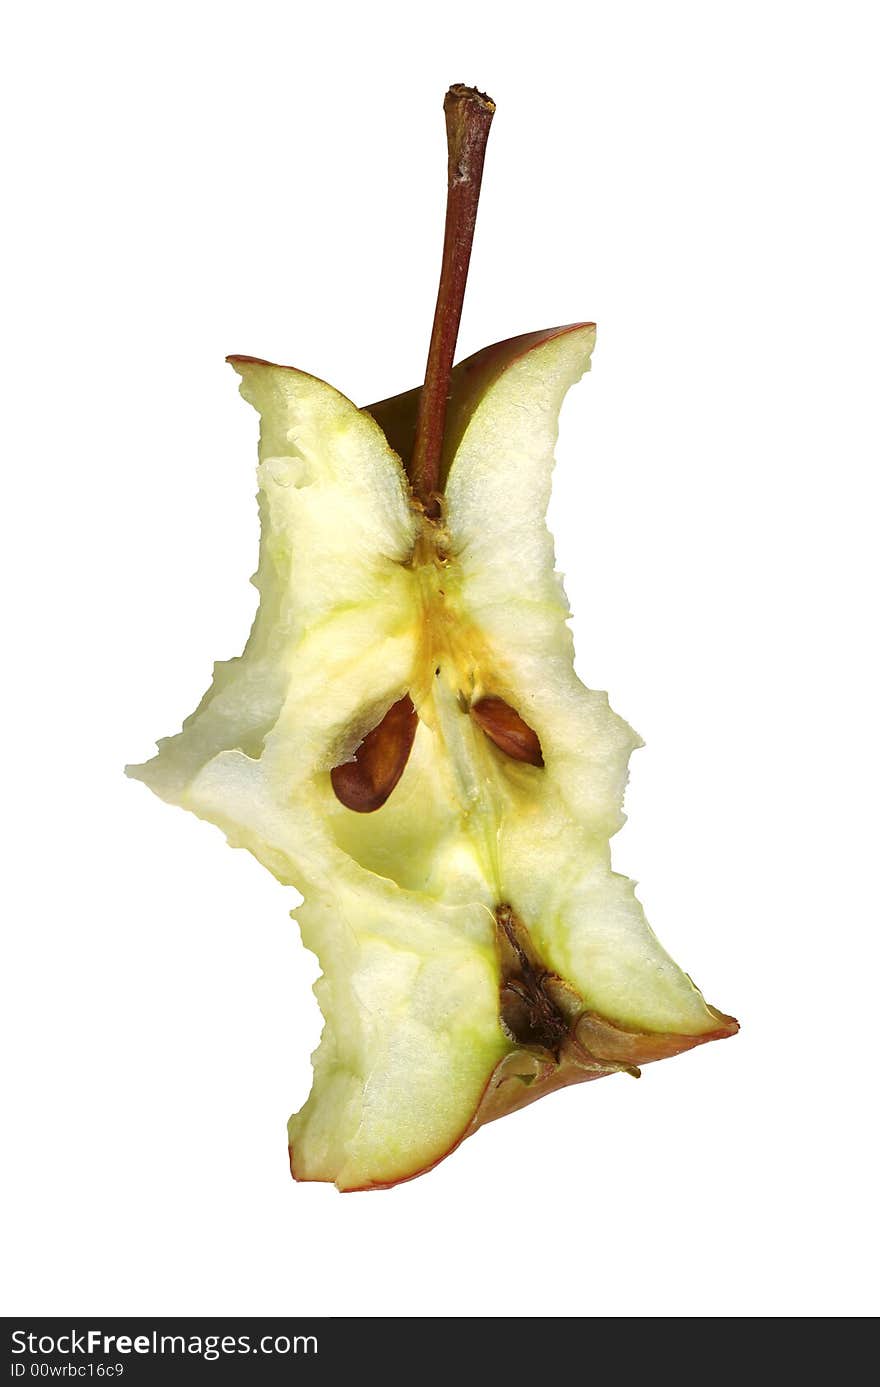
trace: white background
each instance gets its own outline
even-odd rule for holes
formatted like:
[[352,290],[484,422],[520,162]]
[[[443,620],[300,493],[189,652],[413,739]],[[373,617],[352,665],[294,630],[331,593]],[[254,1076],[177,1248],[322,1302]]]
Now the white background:
[[[858,1316],[872,1313],[877,994],[877,707],[873,554],[876,545],[878,320],[874,7],[850,3],[409,4],[100,4],[19,6],[5,48],[4,446],[3,450],[5,922],[6,1312],[628,1317]],[[482,1131],[430,1175],[386,1193],[350,1195],[288,1179],[284,1122],[305,1096],[320,1019],[309,989],[317,971],[287,915],[295,898],[213,828],[168,808],[121,774],[196,705],[216,660],[240,650],[254,606],[256,421],[222,358],[233,350],[300,365],[364,403],[420,380],[438,268],[446,178],[441,96],[450,81],[477,83],[497,99],[460,353],[521,331],[592,316],[600,325],[594,369],[565,405],[552,514],[585,683],[602,688],[648,742],[636,755],[616,864],[634,876],[658,934],[718,1006],[741,1017],[742,1035],[627,1078],[568,1090]]]

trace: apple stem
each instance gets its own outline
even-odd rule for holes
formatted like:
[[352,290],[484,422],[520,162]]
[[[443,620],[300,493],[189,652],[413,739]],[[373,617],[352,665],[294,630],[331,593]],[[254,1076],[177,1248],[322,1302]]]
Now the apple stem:
[[448,148],[448,184],[444,242],[440,279],[423,388],[420,395],[414,446],[409,471],[411,487],[429,517],[436,518],[440,511],[438,492],[451,374],[455,354],[473,242],[486,146],[495,106],[490,98],[473,88],[458,84],[451,86],[444,100]]

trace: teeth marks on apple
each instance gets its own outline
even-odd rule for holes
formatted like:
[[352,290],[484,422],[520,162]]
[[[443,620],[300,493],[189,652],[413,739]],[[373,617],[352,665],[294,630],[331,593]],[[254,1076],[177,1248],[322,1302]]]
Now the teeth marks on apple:
[[516,710],[498,696],[485,696],[470,706],[472,716],[483,731],[500,750],[513,759],[541,768],[545,765],[540,741],[537,735]]
[[378,724],[366,735],[355,753],[354,760],[342,763],[331,770],[330,779],[336,797],[346,807],[358,813],[370,813],[383,806],[400,780],[410,755],[418,723],[418,715],[408,693],[391,706]]

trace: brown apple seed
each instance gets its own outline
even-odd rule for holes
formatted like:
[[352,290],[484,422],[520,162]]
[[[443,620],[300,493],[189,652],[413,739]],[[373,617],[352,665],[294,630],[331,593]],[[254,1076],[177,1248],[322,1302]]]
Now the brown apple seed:
[[408,694],[390,707],[380,722],[366,735],[355,753],[355,760],[342,763],[331,770],[330,779],[336,797],[346,807],[356,812],[367,813],[377,810],[386,802],[400,779],[409,758],[418,722],[418,715]]
[[545,766],[540,741],[537,735],[514,709],[498,696],[486,696],[471,705],[470,712],[480,727],[499,749],[515,760],[539,767]]

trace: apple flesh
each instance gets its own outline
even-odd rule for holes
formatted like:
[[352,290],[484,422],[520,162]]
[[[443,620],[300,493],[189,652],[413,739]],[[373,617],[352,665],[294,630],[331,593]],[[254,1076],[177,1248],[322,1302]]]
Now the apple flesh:
[[[243,357],[230,358],[260,419],[260,606],[243,656],[216,667],[214,684],[180,734],[161,743],[156,758],[129,771],[166,799],[211,821],[305,897],[297,915],[305,944],[318,955],[324,973],[315,988],[325,1019],[311,1095],[289,1124],[294,1175],[354,1189],[394,1184],[431,1167],[479,1125],[560,1086],[623,1071],[735,1032],[737,1023],[711,1007],[653,936],[630,882],[611,870],[609,840],[620,827],[629,755],[640,740],[600,694],[584,688],[574,672],[568,609],[545,520],[560,406],[568,389],[588,368],[595,328],[581,324],[501,342],[453,371],[440,470],[442,507],[434,519],[412,494],[405,465],[415,439],[418,390],[361,410],[329,385],[299,371]],[[391,733],[368,739],[396,707]]]

